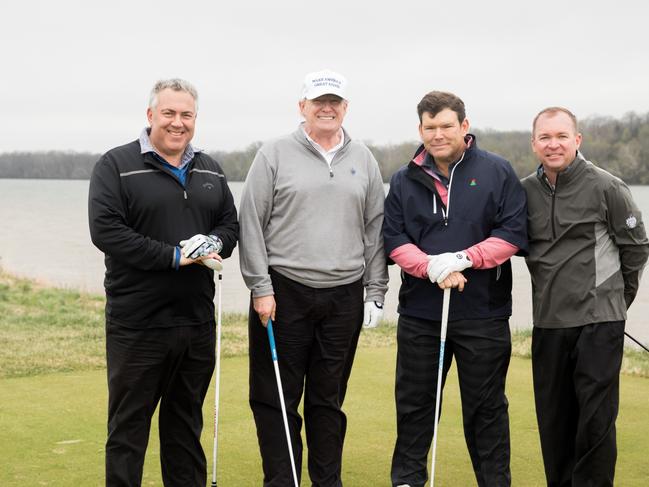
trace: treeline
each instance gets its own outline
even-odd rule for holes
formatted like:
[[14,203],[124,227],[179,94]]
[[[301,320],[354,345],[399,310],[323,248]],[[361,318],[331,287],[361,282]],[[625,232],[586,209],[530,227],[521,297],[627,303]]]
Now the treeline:
[[[580,130],[584,137],[581,149],[586,158],[631,184],[649,184],[649,113],[642,115],[631,112],[619,119],[608,117],[592,117],[581,122]],[[99,154],[54,151],[44,152],[17,152],[0,154],[0,178],[88,179]],[[480,147],[498,153],[509,160],[520,177],[530,174],[538,164],[530,148],[530,131],[508,131],[474,130]],[[379,162],[382,174],[386,183],[397,169],[410,160],[419,143],[414,141],[391,145],[367,144]],[[243,150],[226,152],[222,151],[210,152],[221,164],[230,181],[243,181],[261,143],[255,142]]]

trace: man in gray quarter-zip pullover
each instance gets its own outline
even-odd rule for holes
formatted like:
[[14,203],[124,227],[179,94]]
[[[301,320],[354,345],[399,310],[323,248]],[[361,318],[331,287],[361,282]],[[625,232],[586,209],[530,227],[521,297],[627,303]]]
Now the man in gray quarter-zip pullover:
[[383,215],[384,189],[377,162],[363,143],[352,140],[342,126],[347,107],[344,78],[336,72],[322,71],[307,75],[299,108],[305,120],[295,132],[264,144],[257,153],[245,182],[241,203],[241,271],[252,296],[249,318],[250,362],[250,403],[255,419],[264,473],[264,485],[283,487],[293,483],[272,362],[264,327],[272,317],[297,472],[301,472],[302,445],[300,433],[302,420],[297,410],[303,393],[310,476],[313,485],[319,487],[341,487],[341,459],[347,419],[341,409],[362,323],[374,327],[380,316],[388,279],[381,235]]
[[535,401],[545,470],[548,486],[612,486],[617,456],[615,426],[619,401],[619,373],[622,360],[626,311],[636,296],[641,272],[649,255],[649,244],[641,217],[628,188],[622,181],[584,159],[578,151],[582,139],[575,115],[563,107],[551,107],[541,111],[533,121],[532,148],[541,163],[537,171],[522,181],[528,200],[529,267],[533,289],[533,332],[532,355]]

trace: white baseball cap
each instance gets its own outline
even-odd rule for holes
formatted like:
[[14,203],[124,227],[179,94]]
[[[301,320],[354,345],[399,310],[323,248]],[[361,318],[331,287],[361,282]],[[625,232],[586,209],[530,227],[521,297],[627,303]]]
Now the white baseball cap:
[[331,94],[346,99],[345,92],[347,82],[345,78],[340,74],[330,70],[323,70],[321,71],[313,72],[306,75],[304,79],[302,94],[303,99],[311,100],[326,94]]

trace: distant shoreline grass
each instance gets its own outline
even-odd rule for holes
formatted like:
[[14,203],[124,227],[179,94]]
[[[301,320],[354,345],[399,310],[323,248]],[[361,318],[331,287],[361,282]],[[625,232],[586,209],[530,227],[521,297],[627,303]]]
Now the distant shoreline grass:
[[[33,280],[17,277],[0,270],[0,378],[32,376],[41,374],[99,369],[105,368],[104,297],[71,290],[48,287]],[[247,316],[242,313],[226,313],[223,318],[223,357],[246,355],[247,350]],[[375,329],[363,330],[359,344],[361,348],[394,347],[396,342],[396,323],[385,322]],[[629,375],[649,377],[649,353],[626,347],[623,361],[622,372]],[[512,356],[530,358],[531,329],[512,332]]]

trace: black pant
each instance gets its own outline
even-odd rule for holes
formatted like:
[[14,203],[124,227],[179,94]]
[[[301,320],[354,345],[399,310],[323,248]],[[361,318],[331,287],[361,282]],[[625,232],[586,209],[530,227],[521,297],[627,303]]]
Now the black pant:
[[617,455],[615,423],[619,405],[619,374],[623,355],[624,321],[606,322],[565,329],[544,329],[535,327],[533,331],[532,356],[535,399],[538,424],[547,483],[548,487],[613,486],[616,459]]
[[[302,446],[300,433],[302,422],[298,408],[304,390],[304,416],[308,449],[308,470],[314,487],[341,487],[341,467],[343,443],[346,430],[346,416],[341,410],[363,319],[363,288],[361,282],[325,289],[316,289],[302,285],[271,270],[276,303],[276,319],[273,324],[281,377],[298,476],[301,472]],[[266,487],[293,487],[293,482],[277,387],[266,330],[251,306],[249,321],[250,359],[250,404],[255,419]]]
[[[509,486],[511,482],[508,402],[505,393],[505,381],[511,354],[511,338],[507,319],[453,321],[448,324],[443,367],[443,385],[454,356],[456,361],[461,397],[465,439],[479,486]],[[423,487],[427,479],[427,458],[435,428],[434,419],[440,344],[440,322],[420,319],[401,315],[398,321],[397,339],[398,347],[395,390],[397,417],[397,438],[393,456],[391,477],[393,485],[408,484],[413,487]]]
[[206,483],[206,459],[200,443],[203,401],[208,388],[215,362],[215,328],[213,323],[197,326],[136,330],[107,323],[107,364],[109,399],[108,410],[108,437],[106,445],[106,485],[110,487],[140,487],[152,416],[160,400],[159,420],[160,454],[163,482],[166,487],[204,487]]

